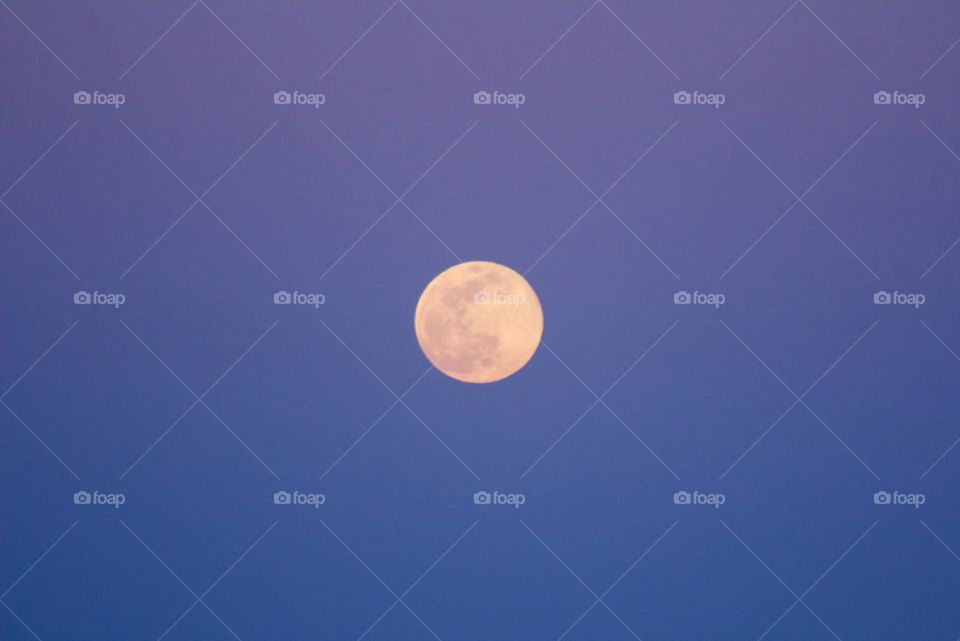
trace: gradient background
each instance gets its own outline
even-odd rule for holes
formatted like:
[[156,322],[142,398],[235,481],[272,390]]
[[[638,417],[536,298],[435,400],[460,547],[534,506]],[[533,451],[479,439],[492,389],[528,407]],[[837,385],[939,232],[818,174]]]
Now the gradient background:
[[[444,641],[594,639],[955,639],[960,636],[960,518],[957,514],[960,360],[959,250],[946,253],[960,235],[960,89],[960,9],[950,2],[425,2],[4,2],[0,14],[0,296],[0,489],[0,635],[1,639],[440,639]],[[431,371],[397,402],[428,368],[411,329],[414,306],[425,283],[452,263],[476,259],[498,261],[526,273],[545,307],[545,344],[522,372],[495,385],[469,387]],[[321,309],[272,304],[278,289],[325,293]],[[121,109],[71,104],[77,90],[125,93]],[[277,490],[325,493],[322,509],[272,504]],[[472,504],[477,490],[525,493],[522,509]],[[722,509],[672,504],[677,490],[725,493]],[[522,108],[473,105],[475,90],[525,93]],[[876,290],[925,293],[923,308],[873,305]],[[672,104],[677,90],[725,93],[721,109]],[[79,289],[126,294],[123,308],[73,305]],[[73,505],[77,490],[125,493],[123,508]],[[722,308],[673,305],[679,289],[726,294]],[[877,90],[925,93],[922,108],[873,105]],[[877,490],[925,493],[922,508],[873,505]],[[277,90],[325,93],[323,107],[273,105]]]

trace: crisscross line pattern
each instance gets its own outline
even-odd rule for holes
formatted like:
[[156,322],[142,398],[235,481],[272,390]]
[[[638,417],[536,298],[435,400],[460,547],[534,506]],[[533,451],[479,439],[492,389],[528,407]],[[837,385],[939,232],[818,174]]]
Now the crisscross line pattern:
[[200,5],[220,24],[256,59],[258,63],[270,73],[277,80],[281,79],[268,64],[255,52],[250,47],[204,0],[195,0],[134,62],[120,75],[119,79],[122,80],[136,67],[140,64],[143,60],[179,23],[199,5]]
[[796,0],[719,76],[720,81],[724,79],[760,42],[789,14],[800,4],[811,16],[829,32],[831,36],[845,48],[870,74],[874,79],[879,80],[880,78],[874,71],[823,19],[803,0]]
[[677,74],[645,40],[638,35],[636,31],[632,28],[603,0],[595,0],[520,76],[519,80],[523,80],[533,69],[539,65],[542,61],[560,42],[566,38],[571,31],[578,25],[599,5],[603,7],[615,20],[619,24],[652,55],[663,68],[677,80],[681,80]]
[[75,128],[80,121],[78,120],[72,123],[0,196],[0,202],[21,226],[28,231],[33,238],[43,246],[45,250],[57,260],[76,280],[81,280],[77,274],[28,224],[15,212],[5,199],[24,178],[37,167],[42,160]]
[[726,322],[720,321],[723,326],[794,398],[793,402],[729,468],[719,477],[722,481],[743,459],[747,455],[798,405],[802,405],[860,464],[876,479],[881,479],[848,444],[803,400],[876,326],[880,321],[876,321],[867,328],[850,347],[801,394],[799,395],[777,374],[767,365],[765,361],[734,332]]
[[794,598],[794,602],[758,637],[757,641],[762,641],[797,605],[801,605],[838,641],[843,641],[817,613],[806,603],[805,598],[860,542],[880,523],[876,521],[863,532],[804,592],[799,595],[760,557],[756,553],[727,523],[721,520],[723,526],[789,593]]
[[225,429],[276,479],[281,478],[263,460],[204,400],[223,380],[277,325],[279,321],[273,323],[204,391],[198,395],[147,343],[124,322],[120,321],[124,328],[187,390],[194,399],[192,403],[124,472],[120,477],[121,481],[198,405],[202,405],[217,421]]
[[277,125],[280,121],[274,121],[232,164],[203,192],[199,195],[125,122],[121,121],[123,125],[136,140],[196,199],[119,277],[121,281],[181,222],[198,204],[202,204],[214,219],[230,233],[259,263],[262,267],[279,281],[279,276],[210,206],[204,199],[210,194],[213,190]]
[[648,155],[680,121],[675,121],[636,161],[601,194],[597,194],[524,120],[520,122],[527,130],[577,181],[594,198],[594,202],[554,243],[551,247],[526,270],[527,273],[550,252],[559,242],[564,237],[585,218],[588,213],[598,204],[602,204],[607,211],[645,248],[647,252],[657,260],[675,279],[679,280],[679,276],[610,206],[604,199],[633,169],[644,158]]
[[606,611],[614,617],[618,623],[638,641],[642,641],[636,632],[606,603],[605,598],[624,578],[632,572],[635,568],[677,525],[679,521],[673,523],[604,591],[600,595],[595,592],[526,522],[521,520],[522,525],[565,569],[573,577],[587,590],[594,599],[592,604],[558,637],[557,641],[561,641],[598,605],[602,605]]
[[162,641],[197,605],[201,605],[238,641],[243,641],[234,631],[204,600],[211,591],[222,582],[225,577],[276,527],[279,521],[275,521],[202,593],[198,595],[127,523],[121,520],[123,527],[187,590],[194,599],[193,603],[158,637],[156,641]]
[[679,476],[663,460],[615,411],[603,400],[675,327],[679,321],[675,321],[599,396],[544,342],[540,342],[543,346],[595,399],[588,409],[581,414],[524,472],[521,476],[521,480],[527,476],[597,405],[602,405],[675,479],[679,480]]
[[343,139],[326,122],[320,121],[327,130],[365,169],[381,185],[385,188],[394,199],[390,206],[336,259],[321,276],[319,280],[324,278],[399,204],[403,205],[406,210],[455,258],[462,263],[462,260],[404,200],[409,193],[472,131],[480,121],[474,121],[430,166],[402,193],[398,195]]
[[467,536],[477,525],[480,521],[475,521],[435,560],[402,594],[398,594],[326,523],[322,521],[324,527],[364,568],[394,598],[394,602],[358,637],[356,641],[362,641],[397,605],[401,605],[438,641],[443,641],[432,628],[409,606],[405,599],[416,586],[422,582],[424,578],[432,572],[438,564],[452,552]]
[[[351,449],[391,411],[397,404],[401,405],[445,448],[460,464],[467,472],[477,480],[480,478],[468,464],[430,427],[403,399],[430,370],[428,370],[401,395],[399,395],[344,341],[325,322],[321,321],[321,325],[371,374],[396,400],[350,448]],[[324,474],[324,476],[329,473],[333,466]],[[333,464],[335,465],[346,453]]]
[[0,595],[0,603],[37,641],[42,641],[40,638],[22,618],[6,603],[5,599],[13,590],[52,550],[78,525],[79,521],[74,521],[52,544],[48,546],[44,552]]
[[77,480],[81,479],[72,468],[33,430],[7,403],[5,399],[22,380],[75,328],[79,321],[75,321],[0,395],[0,402],[4,407],[32,436],[36,440],[42,445],[44,449],[56,459],[64,469],[65,469]]
[[879,121],[874,122],[804,191],[798,195],[738,134],[725,122],[721,120],[722,124],[737,140],[791,195],[795,201],[720,275],[721,281],[799,204],[802,204],[815,220],[819,223],[875,278],[879,280],[879,276],[808,204],[804,199],[877,125]]
[[[922,473],[920,480],[925,479],[941,461],[945,459],[960,443],[960,436]],[[931,336],[933,336],[942,347],[956,360],[960,363],[960,357],[925,321],[921,320],[921,324]]]

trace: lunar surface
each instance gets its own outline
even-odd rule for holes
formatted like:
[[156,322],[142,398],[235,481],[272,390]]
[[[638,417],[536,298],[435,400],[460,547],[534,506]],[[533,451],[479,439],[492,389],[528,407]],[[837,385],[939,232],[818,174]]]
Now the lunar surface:
[[418,342],[425,355],[438,370],[459,381],[471,383],[489,383],[501,380],[515,373],[529,361],[539,345],[543,330],[543,316],[540,303],[533,289],[523,277],[512,269],[493,262],[474,261],[456,265],[444,271],[428,284],[418,302],[415,314],[415,329]]

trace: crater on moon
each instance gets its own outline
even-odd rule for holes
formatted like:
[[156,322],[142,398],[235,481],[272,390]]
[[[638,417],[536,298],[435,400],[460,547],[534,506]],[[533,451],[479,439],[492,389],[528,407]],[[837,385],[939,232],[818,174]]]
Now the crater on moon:
[[536,351],[543,333],[543,315],[539,300],[532,288],[520,274],[505,266],[493,262],[475,261],[460,264],[447,269],[430,282],[419,299],[415,314],[415,329],[418,342],[425,355],[438,370],[457,380],[473,383],[488,383],[504,379],[522,368]]

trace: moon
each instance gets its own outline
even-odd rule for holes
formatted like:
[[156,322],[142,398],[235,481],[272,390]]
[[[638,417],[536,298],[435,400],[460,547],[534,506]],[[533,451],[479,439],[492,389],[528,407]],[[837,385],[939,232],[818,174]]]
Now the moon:
[[483,261],[470,261],[450,267],[434,278],[423,291],[416,307],[414,323],[417,340],[425,356],[439,371],[456,380],[469,383],[491,383],[507,378],[525,366],[537,349],[543,333],[543,315],[540,303],[532,287],[519,273],[501,264]]

